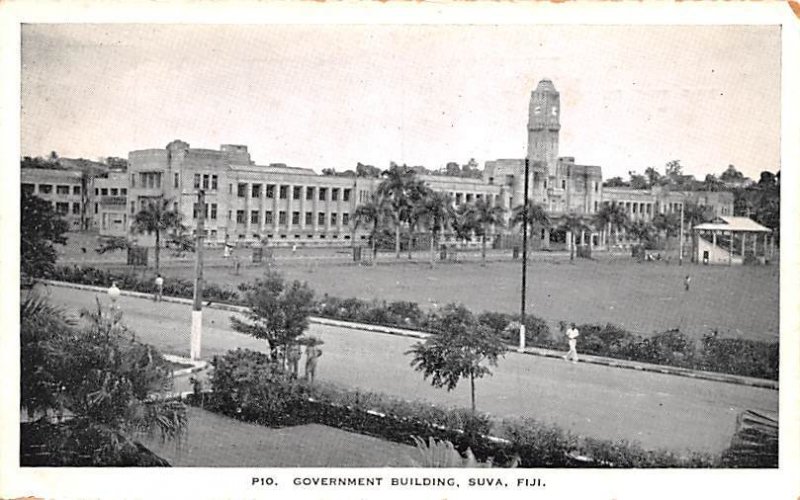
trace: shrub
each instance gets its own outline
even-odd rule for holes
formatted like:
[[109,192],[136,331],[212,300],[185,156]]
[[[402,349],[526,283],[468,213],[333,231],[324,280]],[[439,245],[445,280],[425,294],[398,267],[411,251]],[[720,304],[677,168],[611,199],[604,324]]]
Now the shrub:
[[702,360],[699,367],[705,370],[776,380],[778,379],[779,357],[778,343],[770,343],[734,338],[719,338],[715,332],[704,337],[702,343]]
[[564,467],[572,465],[567,454],[575,445],[577,438],[569,433],[554,426],[550,426],[529,418],[521,419],[508,419],[503,421],[501,429],[501,436],[511,442],[510,449],[520,457],[520,466],[528,468],[537,467]]
[[626,352],[630,353],[630,344],[636,341],[635,336],[629,332],[613,324],[600,325],[596,324],[583,324],[578,326],[580,332],[579,343],[579,348],[581,352],[603,356],[618,357],[621,352]]

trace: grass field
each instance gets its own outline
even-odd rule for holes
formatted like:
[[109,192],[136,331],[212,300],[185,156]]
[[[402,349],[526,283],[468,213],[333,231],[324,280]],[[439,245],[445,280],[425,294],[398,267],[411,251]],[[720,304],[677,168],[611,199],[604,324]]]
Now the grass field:
[[[647,334],[676,327],[698,339],[715,328],[721,335],[771,341],[779,337],[779,269],[777,265],[749,267],[703,266],[691,264],[637,263],[626,257],[611,258],[603,257],[593,261],[577,259],[571,264],[567,258],[539,254],[528,266],[527,312],[545,318],[554,328],[560,320],[581,323],[615,323],[635,333]],[[290,279],[305,281],[321,296],[326,293],[334,296],[416,301],[424,308],[436,307],[451,302],[462,302],[475,312],[488,311],[518,312],[520,307],[520,261],[491,261],[484,268],[475,262],[440,264],[431,270],[421,254],[417,262],[396,261],[393,256],[382,257],[384,262],[374,267],[310,259],[279,259],[274,267]],[[237,276],[229,266],[209,266],[204,273],[208,282],[234,286],[240,282],[249,281],[263,273],[263,267],[244,267]],[[190,265],[168,266],[164,271],[164,276],[191,279],[194,270]],[[686,293],[682,282],[686,274],[691,275],[691,289]]]

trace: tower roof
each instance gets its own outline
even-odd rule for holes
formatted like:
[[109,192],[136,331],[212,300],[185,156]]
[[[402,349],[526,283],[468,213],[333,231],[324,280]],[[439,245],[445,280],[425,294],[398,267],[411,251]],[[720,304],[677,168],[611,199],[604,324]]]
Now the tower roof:
[[551,80],[546,78],[540,80],[535,91],[540,92],[557,92]]

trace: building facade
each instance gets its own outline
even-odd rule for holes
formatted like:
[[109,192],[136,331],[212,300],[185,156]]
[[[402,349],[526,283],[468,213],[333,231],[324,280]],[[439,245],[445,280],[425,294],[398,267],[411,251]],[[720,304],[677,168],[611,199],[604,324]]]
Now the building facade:
[[[106,174],[94,176],[64,170],[22,169],[22,189],[51,201],[57,211],[66,217],[74,230],[82,227],[81,218],[86,219],[103,235],[120,236],[128,234],[135,214],[154,200],[166,199],[182,214],[184,224],[194,232],[200,209],[204,210],[207,241],[213,244],[225,242],[319,245],[348,245],[354,240],[366,240],[368,233],[367,227],[354,229],[353,218],[356,208],[367,201],[380,183],[380,178],[323,176],[309,169],[295,168],[283,164],[255,165],[245,145],[224,144],[217,150],[192,148],[185,141],[175,140],[162,149],[137,150],[129,153],[127,170],[113,169]],[[433,190],[449,193],[456,207],[481,198],[506,209],[509,217],[512,209],[523,203],[525,184],[525,164],[528,163],[528,197],[546,210],[556,227],[568,213],[590,221],[605,203],[623,206],[631,220],[651,221],[658,213],[679,213],[681,205],[691,202],[708,208],[715,217],[733,215],[733,194],[728,192],[673,192],[657,187],[647,190],[603,187],[601,166],[577,164],[574,157],[559,156],[560,112],[560,95],[551,81],[543,78],[531,93],[527,125],[527,154],[525,159],[499,159],[486,162],[482,179],[427,175],[419,176]],[[603,244],[596,234],[588,234],[587,244]],[[205,206],[199,208],[197,194],[201,188],[205,193]],[[539,236],[549,242],[549,230]]]

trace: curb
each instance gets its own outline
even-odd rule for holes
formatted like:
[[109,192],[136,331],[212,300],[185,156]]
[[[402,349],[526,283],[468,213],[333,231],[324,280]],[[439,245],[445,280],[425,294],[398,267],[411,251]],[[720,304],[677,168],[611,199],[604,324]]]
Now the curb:
[[[731,384],[774,390],[779,390],[779,381],[703,371],[664,365],[657,365],[590,355],[582,355],[580,362],[600,365],[615,368],[629,369]],[[431,333],[377,325],[365,324],[312,316],[309,319],[311,323],[329,326],[348,328],[371,332],[403,336],[408,338],[423,339],[428,337]],[[551,358],[563,358],[563,352],[529,346],[522,352],[512,348],[508,352]],[[102,287],[50,280],[39,280],[53,286],[105,293],[107,289]],[[212,302],[204,307],[241,313],[247,311],[247,307]],[[121,295],[139,298],[152,299],[152,294],[131,291],[121,290]],[[187,305],[192,305],[193,301],[189,299],[164,296],[162,301]]]

